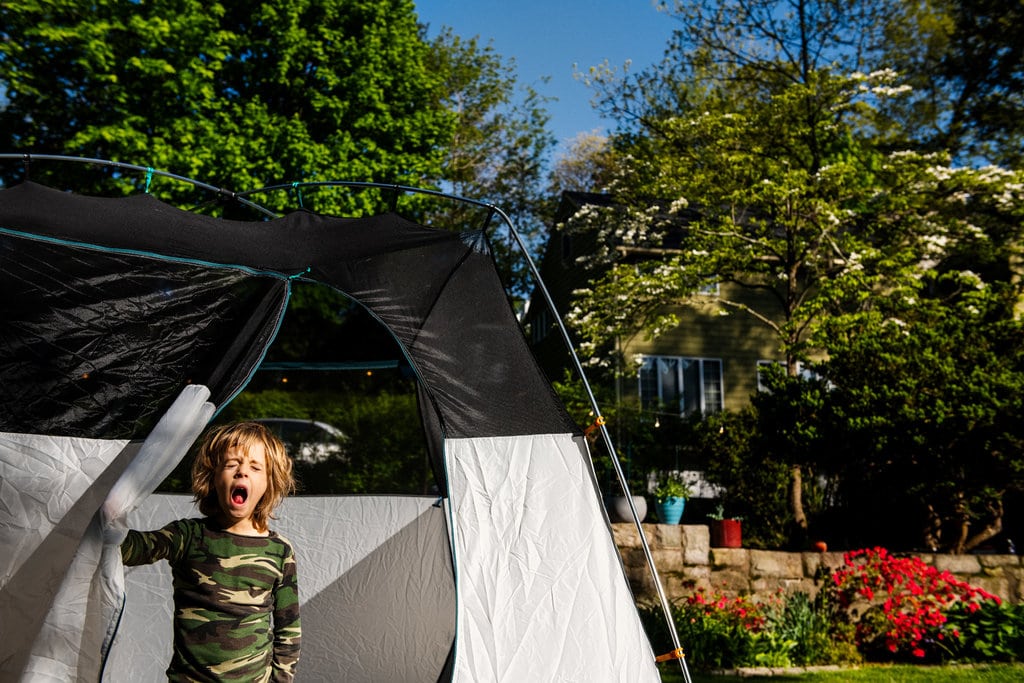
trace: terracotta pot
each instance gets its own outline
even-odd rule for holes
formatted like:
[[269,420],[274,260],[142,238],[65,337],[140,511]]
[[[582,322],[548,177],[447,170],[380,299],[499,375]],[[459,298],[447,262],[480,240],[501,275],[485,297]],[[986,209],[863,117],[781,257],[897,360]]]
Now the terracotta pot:
[[734,519],[725,519],[721,520],[712,520],[710,526],[710,538],[712,547],[737,548],[742,547],[742,536],[741,521]]

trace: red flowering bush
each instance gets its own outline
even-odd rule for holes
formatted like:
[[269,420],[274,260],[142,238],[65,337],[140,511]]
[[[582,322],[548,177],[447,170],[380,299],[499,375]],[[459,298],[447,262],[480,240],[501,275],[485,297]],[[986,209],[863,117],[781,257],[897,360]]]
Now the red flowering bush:
[[891,555],[884,547],[847,552],[844,556],[844,567],[834,572],[826,589],[832,592],[839,608],[852,616],[860,613],[855,635],[857,646],[864,654],[873,658],[895,658],[933,659],[953,650],[961,635],[957,629],[947,624],[947,614],[954,605],[970,614],[989,601],[999,605],[999,598],[958,579],[947,571],[939,571],[916,557],[899,557]]

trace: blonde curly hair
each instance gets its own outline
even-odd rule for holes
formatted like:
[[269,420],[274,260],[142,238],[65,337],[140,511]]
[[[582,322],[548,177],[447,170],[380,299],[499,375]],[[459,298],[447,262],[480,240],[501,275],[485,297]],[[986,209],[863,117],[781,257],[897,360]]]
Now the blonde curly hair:
[[214,428],[205,435],[192,465],[191,476],[193,497],[201,513],[208,517],[216,517],[221,511],[213,479],[223,463],[224,456],[231,448],[236,447],[246,452],[255,445],[261,444],[266,451],[267,490],[256,506],[253,515],[253,524],[261,533],[266,531],[274,510],[286,496],[294,492],[296,487],[293,471],[293,464],[282,441],[263,424],[255,422],[239,422]]

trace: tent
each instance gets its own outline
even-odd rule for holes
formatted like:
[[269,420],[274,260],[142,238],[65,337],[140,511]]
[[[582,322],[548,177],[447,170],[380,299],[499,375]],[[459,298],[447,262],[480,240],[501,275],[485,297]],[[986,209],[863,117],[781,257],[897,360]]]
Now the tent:
[[299,278],[343,291],[389,328],[418,376],[420,409],[442,498],[330,497],[289,499],[276,526],[297,544],[304,631],[299,680],[618,681],[659,680],[652,650],[643,631],[604,512],[583,436],[540,373],[510,308],[482,233],[434,230],[392,213],[354,220],[300,211],[267,221],[219,220],[176,208],[145,194],[122,198],[87,197],[27,182],[0,191],[0,541],[0,680],[160,680],[169,652],[169,578],[159,565],[124,575],[112,531],[100,525],[99,506],[114,504],[138,528],[152,528],[191,511],[188,498],[148,495],[184,454],[214,414],[247,385],[280,326],[293,282]]

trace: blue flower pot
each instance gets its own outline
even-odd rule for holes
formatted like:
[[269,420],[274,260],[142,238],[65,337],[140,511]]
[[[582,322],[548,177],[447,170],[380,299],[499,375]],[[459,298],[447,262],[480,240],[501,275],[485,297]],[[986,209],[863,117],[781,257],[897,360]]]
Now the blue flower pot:
[[683,498],[670,498],[657,504],[658,521],[663,524],[678,524],[682,516],[686,500]]

